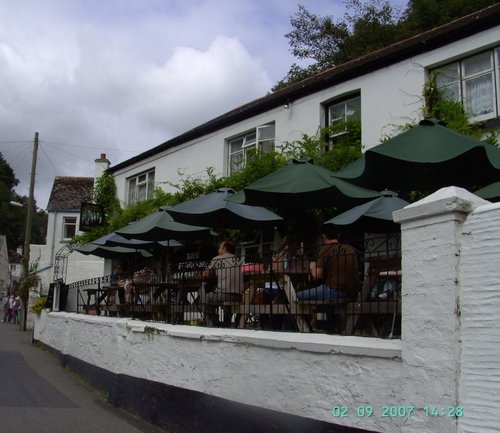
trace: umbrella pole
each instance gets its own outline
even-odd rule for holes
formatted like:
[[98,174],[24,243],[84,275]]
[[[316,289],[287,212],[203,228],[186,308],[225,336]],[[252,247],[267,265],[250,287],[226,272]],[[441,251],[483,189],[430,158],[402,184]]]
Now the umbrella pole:
[[170,281],[170,239],[169,241],[168,239],[166,248],[167,246],[165,257],[165,275],[164,279],[167,283],[168,282]]

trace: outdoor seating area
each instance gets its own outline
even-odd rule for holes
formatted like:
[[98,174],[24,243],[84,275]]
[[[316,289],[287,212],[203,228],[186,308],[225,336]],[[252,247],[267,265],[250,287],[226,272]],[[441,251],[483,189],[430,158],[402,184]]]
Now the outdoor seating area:
[[[401,273],[399,242],[389,247],[394,239],[399,239],[400,227],[393,219],[393,213],[409,205],[413,191],[424,195],[436,188],[450,184],[471,188],[486,185],[497,179],[500,165],[500,153],[494,146],[453,131],[435,119],[424,119],[418,124],[377,146],[368,149],[361,158],[334,173],[304,157],[293,159],[286,165],[247,185],[237,192],[226,187],[172,206],[167,206],[76,249],[83,254],[94,254],[115,260],[126,256],[142,263],[142,268],[125,270],[119,274],[71,284],[78,292],[77,311],[88,314],[128,317],[176,324],[257,329],[277,331],[315,332],[392,338],[400,335],[401,319]],[[217,240],[219,252],[208,256],[176,260],[175,248],[209,245],[214,250]],[[253,232],[255,250],[258,254],[246,254],[246,247],[238,251],[227,230],[237,230],[241,239],[247,232]],[[466,177],[460,169],[465,159],[473,159],[483,170],[469,170]],[[298,237],[288,251],[283,243],[288,236]],[[361,238],[350,242],[343,240],[347,233],[356,233]],[[311,242],[317,242],[319,231],[322,245],[312,249]],[[272,257],[264,247],[273,249],[282,244]],[[382,238],[378,246],[373,234]]]
[[[126,272],[117,279],[113,275],[72,283],[68,288],[77,292],[77,313],[117,317],[128,317],[136,319],[176,324],[310,333],[315,332],[388,338],[398,337],[400,333],[401,309],[400,299],[401,281],[400,252],[397,248],[387,249],[388,239],[380,238],[376,251],[357,252],[353,257],[346,256],[336,259],[351,263],[356,276],[349,296],[338,298],[323,294],[305,299],[301,295],[318,285],[316,279],[309,269],[311,257],[304,255],[296,257],[293,265],[286,259],[276,256],[257,263],[246,263],[244,259],[236,256],[229,263],[212,264],[212,269],[207,274],[210,262],[195,260],[169,264],[169,272],[161,273],[148,268]],[[221,279],[229,279],[234,285],[234,296],[227,298],[213,296]],[[375,245],[374,238],[369,243]]]

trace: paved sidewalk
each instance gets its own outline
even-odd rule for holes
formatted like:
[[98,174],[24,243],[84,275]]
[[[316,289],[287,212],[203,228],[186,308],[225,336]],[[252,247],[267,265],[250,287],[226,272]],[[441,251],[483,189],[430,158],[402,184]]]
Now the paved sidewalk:
[[32,335],[31,331],[23,332],[19,330],[19,326],[0,322],[0,369],[1,373],[0,400],[0,433],[165,433],[165,431],[157,428],[134,416],[106,404],[103,396],[92,389],[74,374],[60,365],[57,358],[40,346],[31,344]]

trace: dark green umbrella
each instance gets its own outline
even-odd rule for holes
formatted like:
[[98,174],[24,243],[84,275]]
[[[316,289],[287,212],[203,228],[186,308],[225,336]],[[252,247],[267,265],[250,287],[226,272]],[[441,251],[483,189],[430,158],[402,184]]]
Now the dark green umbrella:
[[474,194],[484,199],[495,202],[499,200],[500,200],[500,181],[499,181],[488,185],[474,192]]
[[209,233],[209,228],[184,224],[174,221],[167,211],[163,210],[159,210],[116,231],[116,233],[127,238],[137,239],[151,241],[164,241],[173,238],[184,238],[201,236]]
[[313,208],[323,208],[340,204],[347,205],[354,205],[379,196],[378,192],[359,187],[334,177],[332,172],[322,167],[313,164],[311,160],[302,158],[292,160],[291,163],[281,168],[259,180],[247,186],[242,190],[227,200],[233,202],[283,209],[302,210]]
[[380,197],[368,202],[348,210],[325,222],[324,224],[332,224],[338,226],[349,226],[349,228],[374,233],[391,233],[399,230],[399,224],[394,223],[392,213],[397,210],[401,209],[410,203],[399,198],[396,193],[386,190],[382,192]]
[[88,255],[93,255],[104,258],[113,258],[134,257],[140,255],[145,258],[149,258],[153,256],[152,254],[144,250],[140,250],[132,248],[123,247],[117,246],[104,246],[88,243],[75,248],[75,250],[83,254]]
[[500,178],[500,149],[469,136],[458,133],[446,127],[443,123],[433,119],[426,119],[410,129],[366,151],[363,157],[336,173],[335,176],[355,184],[380,190],[387,188],[402,191],[431,191],[447,186],[460,186],[466,188],[472,188],[486,185]]
[[159,242],[152,241],[148,241],[136,239],[128,239],[114,232],[113,232],[96,239],[90,243],[102,246],[118,246],[137,249],[150,249],[154,248],[158,246],[167,247],[175,247],[182,246],[182,243],[175,240],[157,241]]
[[280,216],[262,207],[230,202],[225,199],[234,195],[234,190],[227,188],[220,188],[214,192],[179,204],[167,209],[169,213],[176,221],[187,224],[207,226],[213,228],[219,228],[223,229],[228,228],[234,229],[247,228],[255,229],[266,228],[272,228],[283,220]]

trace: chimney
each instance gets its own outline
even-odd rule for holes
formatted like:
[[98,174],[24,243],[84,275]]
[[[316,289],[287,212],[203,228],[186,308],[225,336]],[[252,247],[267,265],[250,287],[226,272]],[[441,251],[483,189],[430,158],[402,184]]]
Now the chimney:
[[96,159],[95,162],[95,175],[94,180],[100,177],[101,177],[104,172],[104,171],[108,169],[110,165],[110,161],[106,158],[106,154],[102,153],[101,152],[100,158]]

